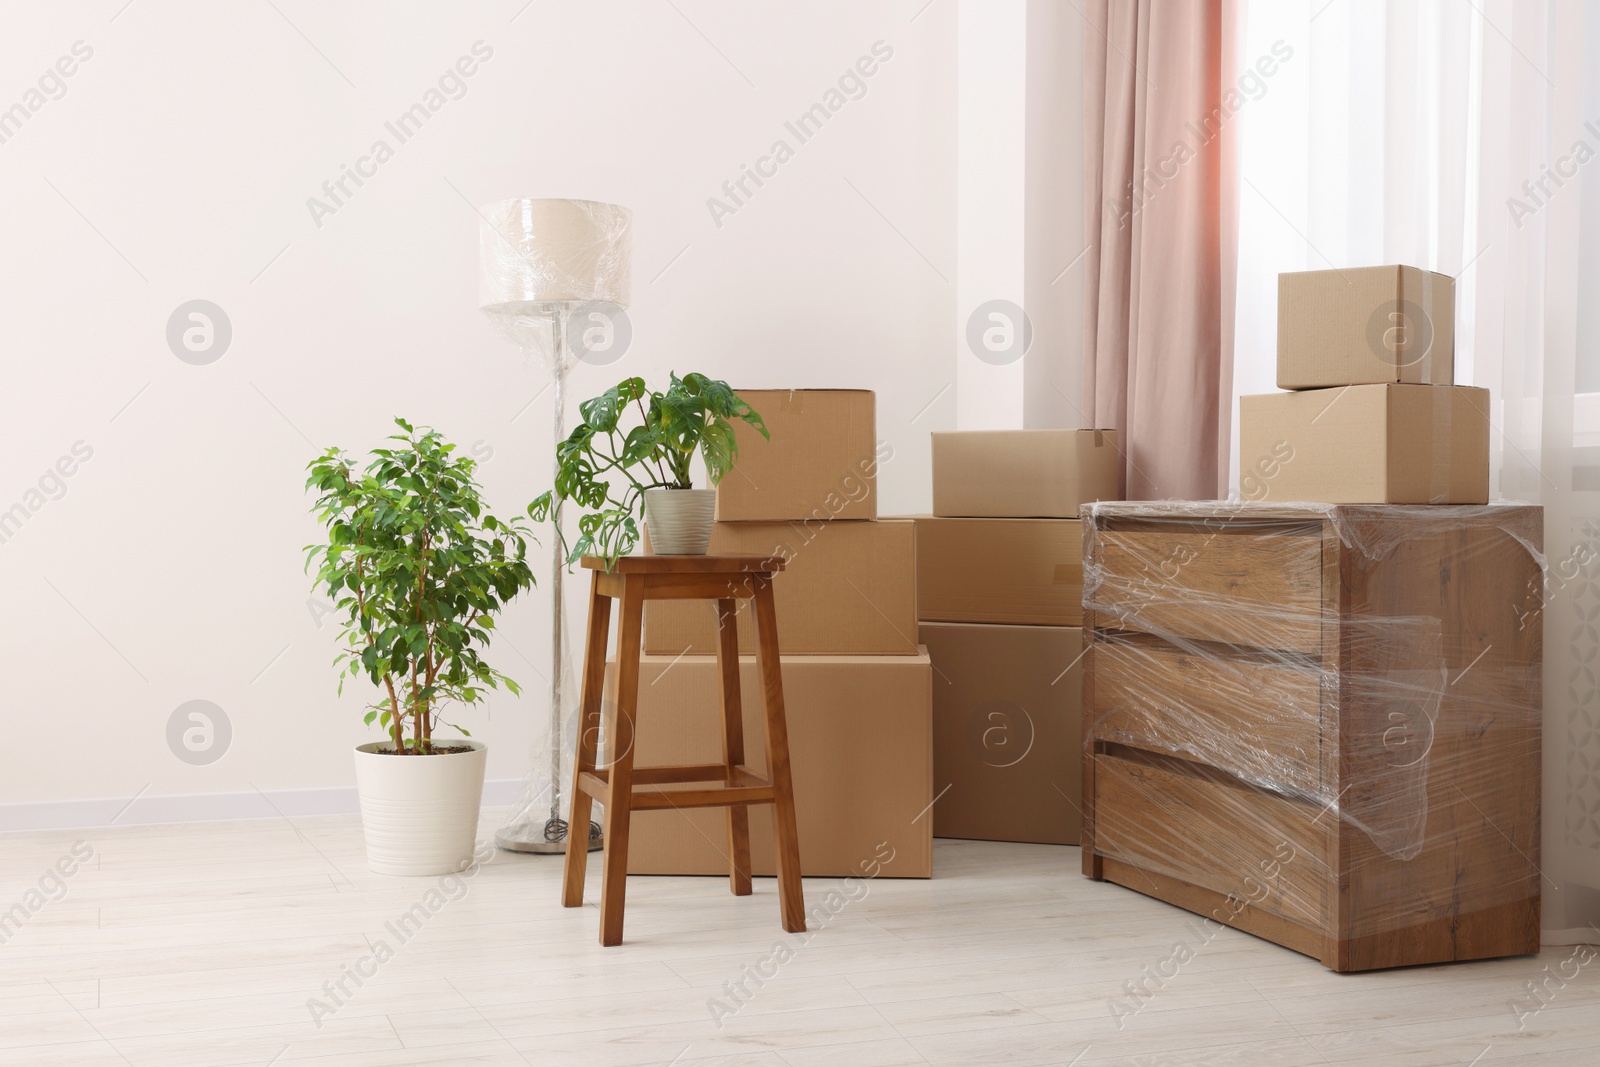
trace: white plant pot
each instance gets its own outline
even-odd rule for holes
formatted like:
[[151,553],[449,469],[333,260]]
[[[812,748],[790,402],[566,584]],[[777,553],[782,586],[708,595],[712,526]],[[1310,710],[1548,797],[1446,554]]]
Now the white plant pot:
[[471,746],[470,752],[409,756],[395,755],[392,741],[363,744],[355,750],[357,784],[369,869],[377,874],[409,876],[433,875],[457,872],[472,859],[479,816],[486,762],[486,746],[478,742],[452,739],[442,744]]
[[651,549],[655,555],[705,555],[708,550],[715,517],[716,492],[712,489],[649,489],[643,494],[644,512]]

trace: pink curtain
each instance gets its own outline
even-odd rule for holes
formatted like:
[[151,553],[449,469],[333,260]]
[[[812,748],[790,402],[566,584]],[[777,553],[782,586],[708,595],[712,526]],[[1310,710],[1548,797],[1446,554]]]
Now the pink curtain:
[[1117,429],[1124,445],[1128,499],[1208,499],[1226,494],[1228,479],[1237,217],[1234,114],[1244,102],[1237,87],[1236,14],[1234,0],[1090,0],[1083,11],[1093,27],[1086,49],[1086,231],[1089,239],[1084,396],[1093,406],[1094,426]]

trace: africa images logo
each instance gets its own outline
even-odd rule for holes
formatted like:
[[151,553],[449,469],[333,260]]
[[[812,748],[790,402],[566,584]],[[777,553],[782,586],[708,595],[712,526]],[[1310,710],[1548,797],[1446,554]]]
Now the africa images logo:
[[479,39],[470,47],[470,55],[462,55],[438,77],[436,84],[425,91],[420,99],[383,126],[395,144],[382,137],[375,140],[367,152],[356,159],[354,165],[342,164],[338,175],[323,182],[321,191],[324,197],[309,196],[305,204],[316,229],[322,229],[324,217],[337,214],[367,181],[377,176],[379,167],[394,158],[398,146],[403,145],[419,133],[427,122],[451,101],[460,100],[468,94],[468,82],[494,55],[493,47]]
[[741,164],[739,175],[723,182],[721,198],[713,195],[705,203],[717,229],[722,228],[725,217],[737,214],[761,187],[778,175],[780,167],[794,158],[797,148],[814,138],[832,117],[842,111],[849,101],[862,99],[868,94],[868,80],[894,56],[894,49],[882,39],[873,43],[869,55],[862,55],[838,77],[836,85],[827,89],[819,101],[813,104],[793,120],[783,123],[787,136],[776,139],[767,152],[750,164]]

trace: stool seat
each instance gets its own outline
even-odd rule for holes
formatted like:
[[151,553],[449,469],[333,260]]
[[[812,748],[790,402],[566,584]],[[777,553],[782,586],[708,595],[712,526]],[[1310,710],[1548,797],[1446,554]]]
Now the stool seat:
[[[605,806],[600,941],[609,947],[622,943],[630,817],[632,811],[723,807],[727,808],[730,887],[735,896],[752,893],[748,813],[750,805],[773,806],[781,921],[786,932],[805,931],[798,842],[772,585],[785,563],[781,556],[624,556],[609,566],[602,557],[584,556],[582,566],[593,572],[569,826],[587,826],[595,800]],[[714,602],[718,625],[718,658],[723,731],[723,760],[719,763],[635,768],[633,764],[644,602],[653,599],[704,599]],[[745,764],[736,621],[738,599],[752,599],[765,715],[768,777],[761,777]],[[608,743],[611,766],[598,767],[598,738],[603,729],[602,698],[612,599],[621,602],[617,683]],[[582,906],[588,842],[569,833],[563,879],[563,906]]]

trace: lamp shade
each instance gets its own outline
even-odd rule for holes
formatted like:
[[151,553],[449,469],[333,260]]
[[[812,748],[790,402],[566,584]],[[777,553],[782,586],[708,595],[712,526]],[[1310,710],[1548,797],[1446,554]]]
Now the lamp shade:
[[631,211],[619,205],[583,200],[543,198],[517,198],[488,204],[480,209],[480,304],[484,310],[530,311],[554,305],[601,301],[626,308],[630,299]]

